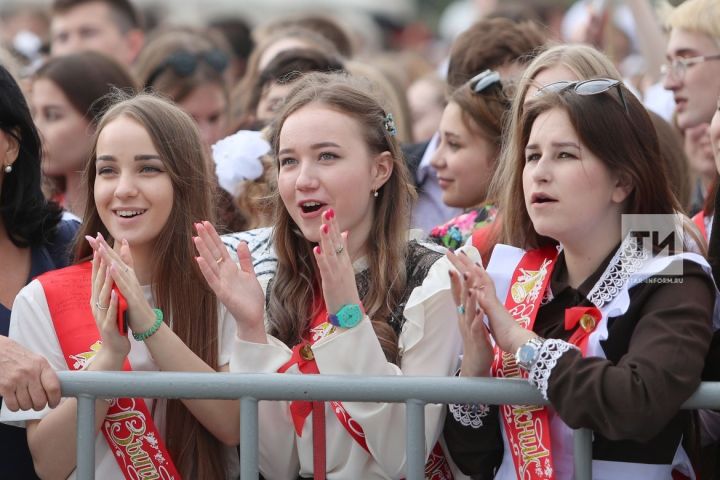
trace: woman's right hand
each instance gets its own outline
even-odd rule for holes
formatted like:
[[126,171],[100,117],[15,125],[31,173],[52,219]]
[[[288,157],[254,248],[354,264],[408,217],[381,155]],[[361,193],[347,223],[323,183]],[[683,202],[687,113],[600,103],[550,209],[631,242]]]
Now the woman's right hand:
[[120,369],[130,351],[130,343],[127,335],[119,334],[117,323],[117,311],[118,301],[117,294],[112,290],[113,281],[109,271],[109,266],[97,251],[94,251],[92,265],[91,309],[102,340],[102,348],[97,355],[103,359],[102,363],[109,369]]
[[246,243],[242,242],[237,246],[238,263],[233,262],[225,246],[211,223],[206,221],[195,224],[198,236],[193,239],[197,250],[200,255],[196,260],[202,273],[210,287],[236,320],[237,326],[237,336],[243,340],[258,343],[267,343],[264,321],[265,298],[262,288],[255,274],[251,256]]
[[448,271],[451,282],[451,291],[458,310],[459,327],[463,341],[463,356],[461,366],[460,375],[470,377],[485,377],[490,376],[490,370],[493,360],[493,347],[488,330],[484,322],[485,313],[478,303],[478,289],[469,287],[468,282],[460,278],[460,273],[452,269]]

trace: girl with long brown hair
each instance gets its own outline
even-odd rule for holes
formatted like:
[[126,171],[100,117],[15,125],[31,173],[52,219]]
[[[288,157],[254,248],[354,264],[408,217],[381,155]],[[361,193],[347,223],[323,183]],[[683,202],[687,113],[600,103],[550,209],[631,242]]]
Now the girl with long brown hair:
[[[109,371],[122,369],[202,372],[227,371],[235,323],[207,286],[193,260],[194,249],[191,237],[193,219],[212,218],[212,184],[198,131],[189,116],[170,103],[148,94],[122,100],[109,109],[98,125],[92,155],[86,169],[88,200],[76,250],[76,265],[40,277],[18,293],[10,336],[46,357],[57,370],[78,369]],[[96,401],[96,475],[103,479],[135,478],[133,474],[174,470],[185,478],[231,478],[237,475],[237,454],[233,448],[222,446],[238,444],[238,405],[236,401],[112,399]],[[27,412],[3,419],[25,420],[29,444],[37,471],[43,477],[72,478],[75,465],[76,400],[69,398],[53,411]],[[122,419],[135,412],[133,428]]]
[[449,255],[461,274],[452,274],[465,348],[460,375],[526,378],[550,403],[548,407],[520,406],[451,405],[446,428],[448,447],[465,473],[497,479],[574,479],[572,427],[593,430],[593,479],[663,478],[694,478],[693,468],[681,443],[691,424],[691,413],[679,408],[698,386],[711,337],[711,326],[716,290],[705,258],[689,251],[691,236],[684,230],[687,224],[661,166],[659,142],[651,120],[640,101],[618,80],[598,78],[582,81],[560,81],[544,86],[524,107],[516,127],[503,179],[507,189],[501,197],[504,233],[513,245],[497,245],[486,270],[463,255]]
[[[232,261],[221,240],[208,224],[197,225],[198,264],[212,288],[237,320],[237,342],[230,371],[384,375],[448,375],[454,372],[461,348],[448,279],[449,264],[439,252],[408,238],[409,214],[413,191],[395,136],[395,122],[363,81],[342,75],[307,74],[294,89],[272,126],[271,143],[277,171],[277,191],[274,228],[226,237],[228,244],[238,245],[239,266]],[[405,472],[405,405],[331,402],[264,402],[260,404],[260,471],[268,478],[402,478]],[[443,416],[442,407],[426,406],[426,440],[430,471],[449,473],[450,468],[437,441]]]

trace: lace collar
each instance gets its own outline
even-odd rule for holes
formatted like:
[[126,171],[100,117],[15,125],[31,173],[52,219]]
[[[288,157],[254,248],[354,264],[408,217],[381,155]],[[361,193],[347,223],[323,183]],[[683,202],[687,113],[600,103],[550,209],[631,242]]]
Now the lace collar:
[[[642,269],[650,256],[636,237],[627,236],[616,251],[603,273],[587,295],[588,300],[599,309],[612,301],[624,287],[631,276]],[[549,284],[542,301],[543,305],[550,302],[554,297]],[[558,253],[562,252],[562,246],[558,246]]]

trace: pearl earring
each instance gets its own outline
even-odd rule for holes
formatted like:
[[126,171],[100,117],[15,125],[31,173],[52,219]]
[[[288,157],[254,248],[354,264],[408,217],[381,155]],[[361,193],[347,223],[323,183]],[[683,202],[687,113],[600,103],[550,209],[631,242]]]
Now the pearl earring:
[[7,164],[4,168],[4,172],[8,174],[12,172],[13,169],[12,164]]
[[376,199],[379,195],[379,194],[378,190],[373,190],[373,195]]

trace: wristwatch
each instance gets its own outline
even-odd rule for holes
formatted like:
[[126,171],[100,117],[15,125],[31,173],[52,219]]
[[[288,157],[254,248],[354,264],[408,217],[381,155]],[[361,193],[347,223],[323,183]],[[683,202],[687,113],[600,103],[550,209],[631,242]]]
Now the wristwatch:
[[362,319],[364,315],[364,310],[360,304],[346,304],[341,307],[336,314],[328,314],[328,320],[332,325],[344,328],[351,328],[356,326]]
[[539,337],[533,337],[524,344],[520,346],[515,354],[516,364],[525,371],[529,371],[538,359],[541,348],[545,340]]

